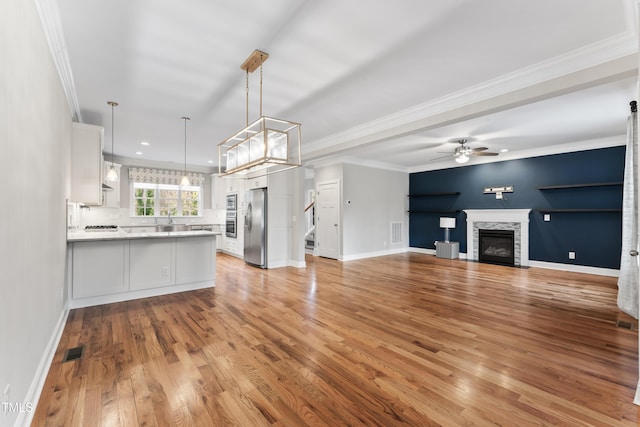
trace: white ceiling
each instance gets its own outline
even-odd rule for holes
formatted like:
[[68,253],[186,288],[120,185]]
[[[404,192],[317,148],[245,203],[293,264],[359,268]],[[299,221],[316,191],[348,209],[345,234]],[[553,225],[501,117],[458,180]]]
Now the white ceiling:
[[[189,115],[187,161],[190,165],[212,167],[217,163],[216,144],[245,126],[245,74],[239,67],[255,48],[270,53],[264,65],[263,114],[302,123],[303,159],[309,161],[334,156],[412,171],[457,165],[447,155],[455,146],[449,140],[470,136],[472,146],[485,146],[494,151],[510,149],[498,158],[616,143],[626,130],[628,103],[636,94],[638,40],[633,0],[401,0],[236,0],[232,1],[188,0],[181,2],[162,0],[57,0],[66,50],[74,84],[70,91],[77,99],[81,121],[105,126],[105,150],[111,154],[110,99],[120,104],[115,111],[114,153],[117,157],[183,163],[184,124],[180,117]],[[250,122],[258,116],[258,72],[250,76]],[[496,158],[473,158],[472,162]]]

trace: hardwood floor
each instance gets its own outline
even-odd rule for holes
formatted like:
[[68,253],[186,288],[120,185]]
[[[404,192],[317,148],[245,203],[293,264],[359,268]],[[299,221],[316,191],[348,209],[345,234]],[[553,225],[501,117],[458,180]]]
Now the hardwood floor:
[[[415,425],[497,425],[638,426],[640,409],[632,404],[638,376],[638,333],[614,326],[620,316],[615,301],[617,279],[541,269],[520,269],[438,258],[420,254],[403,254],[342,263],[327,259],[307,257],[307,269],[284,268],[265,271],[245,265],[241,260],[220,254],[217,261],[217,288],[75,310],[71,312],[35,414],[33,426],[194,426]],[[83,358],[61,364],[65,348],[85,345]]]

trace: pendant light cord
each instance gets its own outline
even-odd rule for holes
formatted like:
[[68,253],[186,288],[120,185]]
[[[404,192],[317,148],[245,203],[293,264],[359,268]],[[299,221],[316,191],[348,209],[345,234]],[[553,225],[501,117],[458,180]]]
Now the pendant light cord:
[[191,120],[190,119],[189,117],[181,117],[184,121],[184,169],[185,175],[186,177],[187,169],[186,165],[187,145],[187,120]]
[[111,166],[113,169],[114,151],[114,107],[119,105],[118,104],[117,102],[109,101],[108,103],[111,107],[112,112],[111,117],[111,136],[112,144]]

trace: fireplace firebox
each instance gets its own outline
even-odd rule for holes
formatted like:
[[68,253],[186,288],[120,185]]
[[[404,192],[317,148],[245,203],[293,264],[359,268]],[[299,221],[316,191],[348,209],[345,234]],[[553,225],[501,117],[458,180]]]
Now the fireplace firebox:
[[514,230],[479,229],[478,261],[487,263],[514,266]]

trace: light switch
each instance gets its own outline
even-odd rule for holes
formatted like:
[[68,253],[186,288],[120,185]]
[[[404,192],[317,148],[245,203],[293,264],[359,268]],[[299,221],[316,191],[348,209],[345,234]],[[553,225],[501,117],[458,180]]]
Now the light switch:
[[549,222],[550,220],[550,214],[546,213],[548,214],[544,214],[544,218],[543,216],[545,222]]

